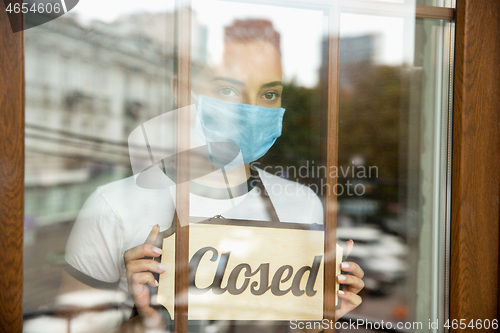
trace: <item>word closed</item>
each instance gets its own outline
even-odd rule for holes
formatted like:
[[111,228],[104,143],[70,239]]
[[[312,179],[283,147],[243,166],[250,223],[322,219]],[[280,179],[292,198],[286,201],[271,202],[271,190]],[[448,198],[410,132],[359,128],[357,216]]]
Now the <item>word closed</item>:
[[[248,263],[241,263],[235,266],[229,274],[226,285],[223,287],[222,285],[230,258],[231,252],[226,252],[221,255],[217,267],[213,281],[208,287],[201,287],[196,284],[196,275],[199,269],[201,261],[205,254],[211,251],[212,255],[209,260],[212,262],[218,261],[218,251],[212,247],[204,247],[197,251],[193,256],[189,263],[190,271],[189,281],[190,293],[203,293],[211,290],[215,294],[221,294],[227,291],[233,295],[238,295],[243,293],[250,285],[250,289],[251,294],[258,296],[262,295],[270,290],[273,295],[277,296],[281,296],[285,295],[291,291],[294,296],[301,296],[305,293],[308,296],[313,297],[318,291],[314,290],[314,285],[317,278],[322,259],[322,256],[315,256],[312,266],[306,266],[299,268],[295,273],[292,265],[284,265],[279,267],[274,273],[270,281],[270,263],[262,263],[254,270]],[[306,272],[309,272],[305,289],[301,289],[301,283]],[[291,286],[285,289],[280,288],[282,284],[292,280]],[[236,286],[240,275],[244,276],[243,282],[240,286]],[[251,278],[255,276],[259,278],[251,282]]]
[[[286,223],[271,226],[261,222],[230,221],[226,224],[191,223],[189,227],[189,263],[175,263],[175,234],[163,239],[163,252],[161,262],[167,267],[167,271],[160,275],[157,301],[167,309],[173,319],[175,300],[174,290],[175,265],[189,264],[188,320],[321,320],[323,316],[324,258],[324,231],[317,227],[313,230],[309,230],[310,226]],[[337,246],[337,269],[339,274],[341,255],[341,248]],[[326,280],[333,285],[337,279],[333,276]]]

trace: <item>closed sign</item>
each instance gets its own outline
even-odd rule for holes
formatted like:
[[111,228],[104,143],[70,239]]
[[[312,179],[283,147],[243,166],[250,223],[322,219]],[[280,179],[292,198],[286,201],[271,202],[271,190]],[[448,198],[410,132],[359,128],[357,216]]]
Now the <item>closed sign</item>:
[[[267,222],[249,221],[230,222],[223,224],[214,224],[196,223],[190,224],[188,319],[194,320],[322,320],[323,314],[324,232],[317,226],[310,226],[288,223],[271,224]],[[158,301],[174,316],[174,270],[170,269],[159,277]],[[168,267],[175,267],[175,233],[163,241],[162,263]],[[337,275],[340,271],[342,250],[337,244]]]

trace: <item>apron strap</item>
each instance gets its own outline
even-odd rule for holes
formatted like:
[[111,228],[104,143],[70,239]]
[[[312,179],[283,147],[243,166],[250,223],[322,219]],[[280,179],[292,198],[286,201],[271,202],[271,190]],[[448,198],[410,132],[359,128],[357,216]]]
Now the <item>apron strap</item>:
[[262,180],[258,173],[258,171],[252,168],[250,168],[252,177],[254,177],[255,178],[257,187],[259,188],[261,197],[263,198],[266,204],[266,208],[271,218],[271,222],[279,223],[280,221],[275,208],[264,185]]

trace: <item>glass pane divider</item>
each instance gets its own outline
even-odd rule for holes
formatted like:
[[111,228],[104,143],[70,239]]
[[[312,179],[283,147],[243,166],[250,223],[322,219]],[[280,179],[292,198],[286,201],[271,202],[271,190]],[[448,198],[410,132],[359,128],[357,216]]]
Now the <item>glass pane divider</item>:
[[[179,153],[189,149],[190,143],[190,131],[185,129],[190,127],[190,112],[177,112],[177,161],[176,204],[175,253],[175,279],[174,308],[174,332],[179,333],[188,332],[188,305],[189,245],[189,216],[190,184],[189,180],[190,174],[190,160],[189,155]],[[190,0],[176,0],[176,19],[177,57],[178,61],[177,76],[178,83],[177,96],[177,107],[180,109],[191,104],[191,17],[192,13]]]
[[[338,155],[339,105],[340,41],[340,14],[339,1],[337,0],[331,5],[329,13],[328,48],[328,84],[326,134],[326,166],[337,166],[338,162]],[[337,199],[334,191],[327,191],[326,195],[325,210],[325,241],[324,260],[325,264],[324,279],[324,286],[323,315],[324,319],[335,321],[335,300],[337,296],[335,293],[335,274],[337,265],[341,265],[336,261],[337,225]],[[329,189],[334,189],[338,179],[327,175],[326,181]],[[324,332],[335,332],[335,327],[332,325]]]

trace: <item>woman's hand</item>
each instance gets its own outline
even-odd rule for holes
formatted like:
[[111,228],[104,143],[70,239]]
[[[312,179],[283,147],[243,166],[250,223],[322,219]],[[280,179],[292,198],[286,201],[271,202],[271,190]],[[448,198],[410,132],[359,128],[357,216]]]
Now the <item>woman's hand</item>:
[[148,326],[161,322],[160,314],[150,305],[150,292],[148,286],[157,287],[158,283],[153,276],[152,272],[161,274],[166,271],[166,267],[152,259],[159,257],[162,253],[161,249],[153,245],[159,233],[160,228],[157,224],[149,234],[144,244],[127,250],[124,254],[124,260],[126,269],[126,273],[129,291],[137,308],[139,315],[143,318],[143,322]]
[[358,264],[351,262],[343,262],[341,265],[342,271],[346,272],[351,274],[344,274],[337,276],[337,279],[340,284],[344,285],[343,289],[339,291],[338,295],[342,300],[340,309],[336,310],[335,316],[336,320],[360,305],[363,299],[357,294],[364,288],[364,283],[362,279],[364,275],[363,271]]

